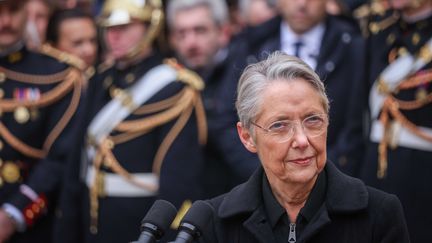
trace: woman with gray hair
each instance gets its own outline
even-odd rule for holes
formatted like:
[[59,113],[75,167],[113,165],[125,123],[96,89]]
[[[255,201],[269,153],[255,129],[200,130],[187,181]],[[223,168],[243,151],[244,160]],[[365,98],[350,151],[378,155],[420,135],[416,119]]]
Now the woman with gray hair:
[[247,67],[240,79],[238,86],[238,95],[236,105],[240,121],[237,124],[238,134],[243,144],[250,152],[257,153],[262,164],[247,182],[238,186],[228,193],[208,201],[214,209],[210,226],[202,229],[202,242],[242,242],[246,243],[263,242],[346,242],[355,243],[378,242],[407,243],[409,239],[401,205],[397,197],[366,186],[359,180],[341,173],[331,162],[327,162],[326,149],[329,103],[323,83],[314,71],[299,59],[276,51],[265,60]]

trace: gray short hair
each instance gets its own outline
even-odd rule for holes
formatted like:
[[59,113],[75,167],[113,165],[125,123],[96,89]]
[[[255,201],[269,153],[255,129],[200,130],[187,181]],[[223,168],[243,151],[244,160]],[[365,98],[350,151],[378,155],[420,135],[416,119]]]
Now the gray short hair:
[[240,78],[237,89],[237,93],[236,108],[239,119],[245,129],[250,129],[252,120],[256,118],[259,112],[260,106],[262,102],[261,98],[261,94],[269,84],[276,80],[280,80],[289,81],[294,79],[301,78],[308,82],[317,92],[321,97],[322,103],[326,113],[328,114],[329,110],[329,101],[325,92],[325,88],[323,83],[319,77],[310,67],[297,57],[287,55],[279,51],[269,55],[265,60],[247,66]]
[[167,18],[168,24],[171,28],[174,24],[174,17],[177,12],[194,8],[202,6],[208,7],[213,19],[217,25],[221,25],[228,21],[229,16],[228,11],[227,3],[223,0],[169,0],[167,7]]

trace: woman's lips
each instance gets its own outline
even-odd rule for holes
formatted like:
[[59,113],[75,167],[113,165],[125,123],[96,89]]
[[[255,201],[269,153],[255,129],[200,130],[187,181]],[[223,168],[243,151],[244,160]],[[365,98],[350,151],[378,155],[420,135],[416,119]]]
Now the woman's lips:
[[295,159],[289,160],[286,162],[293,163],[300,165],[309,165],[313,157],[314,156],[310,156],[310,157],[297,158]]

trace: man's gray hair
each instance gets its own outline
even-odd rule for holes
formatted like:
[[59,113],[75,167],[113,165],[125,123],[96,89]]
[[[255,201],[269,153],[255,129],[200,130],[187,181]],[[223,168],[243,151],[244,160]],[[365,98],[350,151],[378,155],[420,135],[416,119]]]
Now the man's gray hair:
[[208,7],[213,19],[217,25],[221,25],[228,21],[229,17],[227,4],[226,4],[225,0],[169,0],[167,7],[167,18],[168,24],[171,28],[174,24],[174,17],[177,12],[194,8],[202,6]]
[[262,102],[262,94],[268,85],[275,81],[284,81],[289,82],[295,79],[299,78],[303,79],[313,87],[321,97],[324,110],[328,115],[329,109],[329,101],[325,92],[325,88],[323,83],[319,77],[310,67],[297,57],[287,55],[279,51],[269,55],[265,60],[249,65],[244,71],[240,78],[237,89],[237,96],[236,105],[238,117],[244,128],[249,129],[251,128],[251,121],[256,118],[260,110]]
[[[249,6],[254,0],[239,0],[238,3],[239,13],[240,11],[241,16],[245,18],[248,17],[248,12]],[[269,8],[274,9],[276,8],[276,0],[263,0],[267,5]]]

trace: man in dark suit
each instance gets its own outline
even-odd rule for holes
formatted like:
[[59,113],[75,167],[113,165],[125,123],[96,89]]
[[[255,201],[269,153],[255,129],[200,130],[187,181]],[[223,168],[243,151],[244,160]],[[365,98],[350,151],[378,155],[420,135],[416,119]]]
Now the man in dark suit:
[[185,66],[195,71],[204,79],[206,88],[202,91],[203,101],[206,112],[209,133],[208,142],[205,148],[205,170],[202,176],[205,189],[205,197],[212,197],[228,191],[234,186],[246,180],[258,165],[257,157],[245,150],[236,134],[235,121],[221,113],[221,108],[223,104],[223,92],[227,92],[223,81],[230,70],[229,61],[232,57],[232,51],[228,45],[230,37],[227,20],[228,10],[224,0],[177,0],[172,2],[167,6],[168,16],[168,24],[170,28],[170,39],[176,55]]
[[[56,208],[56,199],[63,175],[70,143],[74,142],[75,134],[74,126],[77,121],[77,112],[82,87],[80,71],[56,60],[58,52],[35,53],[26,49],[23,36],[26,18],[26,0],[2,0],[0,6],[0,167],[0,242],[51,242],[51,231],[54,213]],[[69,57],[65,54],[61,55],[65,58]]]
[[236,54],[237,60],[233,67],[235,71],[229,82],[232,86],[231,90],[235,90],[236,83],[231,80],[238,80],[239,74],[246,65],[265,58],[268,53],[280,50],[288,54],[297,56],[303,60],[319,74],[324,83],[331,102],[330,116],[331,122],[329,126],[328,139],[329,159],[335,163],[342,171],[352,175],[357,173],[358,162],[361,160],[363,144],[363,134],[362,130],[363,110],[366,100],[364,77],[365,71],[365,45],[357,27],[350,22],[333,16],[327,15],[325,11],[326,0],[307,1],[298,1],[278,0],[279,16],[255,28],[247,29],[236,41]]

